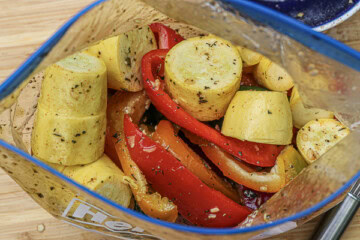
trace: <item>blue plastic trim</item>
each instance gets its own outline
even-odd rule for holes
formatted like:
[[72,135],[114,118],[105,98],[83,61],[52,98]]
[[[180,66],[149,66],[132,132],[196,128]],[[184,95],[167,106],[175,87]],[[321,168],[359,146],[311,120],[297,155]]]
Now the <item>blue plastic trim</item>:
[[[253,3],[239,0],[222,0],[235,6],[242,14],[251,15],[252,18],[265,23],[282,33],[287,35],[297,40],[307,46],[329,57],[339,61],[357,70],[360,70],[360,54],[354,50],[335,40],[320,33],[315,32],[308,27],[288,17],[274,11]],[[360,176],[359,172],[334,193],[317,204],[307,209],[289,217],[266,224],[243,228],[225,228],[221,229],[211,228],[205,228],[181,225],[158,220],[121,206],[112,201],[105,198],[70,179],[64,175],[28,154],[0,139],[0,146],[12,151],[25,158],[63,180],[92,196],[117,209],[146,221],[166,227],[181,231],[210,235],[238,234],[243,233],[257,231],[276,226],[283,223],[304,217],[323,207],[332,201],[351,186]],[[61,38],[75,21],[82,15],[100,3],[107,0],[98,0],[81,11],[65,24],[48,40],[18,69],[0,86],[0,99],[2,99],[11,93],[25,79],[51,49]]]
[[267,228],[273,227],[286,222],[295,220],[306,216],[320,209],[332,201],[351,186],[360,176],[360,172],[359,172],[334,193],[317,204],[303,211],[291,216],[266,224],[243,228],[221,228],[223,229],[196,227],[183,225],[167,222],[152,218],[140,213],[122,206],[96,193],[81,185],[54,169],[25,152],[9,144],[2,140],[0,140],[0,146],[1,146],[23,157],[61,179],[85,192],[91,196],[100,200],[107,204],[108,204],[117,209],[146,221],[166,227],[172,228],[176,230],[209,235],[218,235],[237,234],[256,231],[263,230]]
[[292,18],[271,9],[250,1],[238,0],[221,0],[221,2],[228,4],[244,15],[263,24],[270,26],[277,31],[292,38],[315,51],[335,60],[360,72],[360,52],[357,51],[334,39],[324,34],[315,31],[310,27]]

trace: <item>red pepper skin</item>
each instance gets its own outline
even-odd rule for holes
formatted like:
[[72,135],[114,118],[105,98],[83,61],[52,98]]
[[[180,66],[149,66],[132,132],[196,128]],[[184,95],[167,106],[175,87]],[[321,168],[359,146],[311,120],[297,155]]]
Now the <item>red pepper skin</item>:
[[259,84],[258,83],[254,77],[253,74],[245,73],[243,73],[242,76],[240,85],[243,86],[255,86],[264,88]]
[[145,90],[152,103],[156,108],[160,112],[169,120],[195,134],[213,143],[227,152],[232,155],[250,164],[263,167],[271,167],[275,165],[276,158],[285,146],[281,146],[243,141],[222,135],[220,132],[197,120],[185,111],[172,100],[168,94],[163,91],[161,87],[156,86],[154,77],[152,70],[164,61],[166,55],[169,50],[167,48],[162,50],[154,50],[144,55],[141,67]]
[[222,227],[233,227],[246,218],[252,212],[247,208],[236,203],[219,192],[210,188],[205,184],[189,170],[185,167],[169,152],[160,145],[142,133],[130,119],[129,115],[125,115],[124,122],[124,131],[127,144],[131,157],[141,170],[156,191],[170,199],[176,204],[181,215],[190,222],[198,226],[219,228]]
[[149,25],[150,28],[154,34],[158,44],[158,48],[161,49],[170,49],[175,45],[185,39],[175,31],[172,29],[160,23],[153,23]]

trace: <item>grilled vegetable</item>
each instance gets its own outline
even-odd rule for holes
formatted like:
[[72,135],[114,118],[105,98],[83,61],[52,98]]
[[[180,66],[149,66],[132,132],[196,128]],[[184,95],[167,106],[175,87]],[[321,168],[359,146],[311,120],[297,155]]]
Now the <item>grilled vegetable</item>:
[[261,59],[254,72],[254,75],[258,82],[263,86],[271,90],[278,91],[284,91],[288,90],[293,87],[293,80],[291,76],[287,73],[287,71],[277,64],[265,57],[261,58]]
[[327,151],[337,143],[349,134],[350,130],[338,121],[334,119],[319,119],[317,120],[313,120],[309,122],[299,130],[296,141],[297,141],[297,146],[300,152],[307,162],[310,164],[316,160]]
[[237,48],[240,53],[241,58],[243,62],[243,66],[246,67],[250,67],[255,65],[259,63],[261,60],[263,56],[262,55],[247,48],[238,46]]
[[242,140],[261,143],[283,145],[291,144],[292,134],[292,118],[289,103],[286,94],[280,92],[262,91],[239,91],[232,100],[225,115],[221,131],[224,135]]
[[240,85],[242,67],[242,63],[240,55],[236,48],[230,42],[214,36],[207,36],[205,37],[197,37],[188,39],[181,42],[174,46],[168,53],[165,60],[165,80],[166,86],[172,96],[186,112],[201,121],[209,121],[221,118],[224,114],[229,103]]
[[128,185],[126,181],[124,173],[104,154],[101,158],[94,162],[89,164],[84,165],[74,166],[65,167],[62,171],[62,173],[75,181],[107,198],[111,199],[113,201],[118,203],[123,206],[128,207],[131,201],[132,194]]
[[31,144],[33,155],[44,161],[65,165],[73,165],[90,163],[98,159],[103,154],[105,137],[106,123],[107,86],[106,79],[106,67],[102,60],[87,54],[81,53],[77,53],[62,60],[46,69],[45,73],[45,77],[42,84],[41,93],[38,103],[38,109],[36,114]]
[[287,183],[289,182],[297,176],[302,170],[304,168],[308,165],[304,159],[300,154],[294,147],[290,145],[285,148],[278,157],[278,160],[282,160],[284,162],[285,172],[285,182]]
[[290,107],[292,112],[293,122],[294,126],[298,128],[302,127],[307,123],[312,120],[319,119],[330,119],[334,118],[334,116],[333,112],[324,110],[323,109],[313,108],[305,108],[305,107],[302,102],[300,96],[296,87],[295,86],[292,90],[290,101]]
[[87,49],[88,52],[104,60],[107,68],[108,76],[108,87],[119,90],[123,89],[129,91],[140,91],[143,87],[141,79],[140,67],[141,59],[145,53],[157,48],[156,41],[153,33],[148,26],[144,26],[122,34],[104,40],[99,43],[98,44]]

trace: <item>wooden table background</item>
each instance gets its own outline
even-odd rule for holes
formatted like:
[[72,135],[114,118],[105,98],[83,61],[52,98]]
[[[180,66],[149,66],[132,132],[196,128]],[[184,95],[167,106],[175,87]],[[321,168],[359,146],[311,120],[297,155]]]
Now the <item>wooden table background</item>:
[[[58,0],[54,1],[42,0],[0,0],[0,83],[4,80],[48,38],[68,19],[81,9],[94,0]],[[64,223],[54,218],[34,202],[1,168],[0,171],[0,239],[13,240],[47,240],[58,239],[97,240],[109,240],[113,238],[87,232]],[[360,49],[359,33],[360,19],[360,13],[359,13],[343,24],[345,30],[337,31],[336,29],[331,31],[331,34],[337,35],[348,44],[359,49]],[[295,239],[300,240],[310,239],[321,218],[321,216],[302,226],[287,233],[271,238],[275,240]],[[347,230],[342,239],[345,240],[351,240],[360,239],[360,213],[359,211],[352,223]],[[41,231],[41,226],[45,226],[45,230]]]

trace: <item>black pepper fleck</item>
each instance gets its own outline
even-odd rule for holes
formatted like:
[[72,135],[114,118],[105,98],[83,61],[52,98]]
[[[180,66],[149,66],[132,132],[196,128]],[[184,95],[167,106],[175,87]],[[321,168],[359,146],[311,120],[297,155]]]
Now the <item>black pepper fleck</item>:
[[44,198],[43,194],[41,193],[37,193],[38,197],[40,198]]

